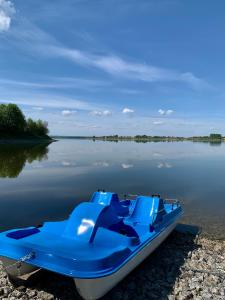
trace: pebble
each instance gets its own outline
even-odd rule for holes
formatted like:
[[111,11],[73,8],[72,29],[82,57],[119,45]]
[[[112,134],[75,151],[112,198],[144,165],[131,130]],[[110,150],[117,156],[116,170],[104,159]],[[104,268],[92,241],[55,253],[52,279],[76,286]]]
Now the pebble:
[[[190,234],[174,231],[164,243],[132,272],[101,300],[151,300],[155,299],[170,300],[205,300],[209,299],[218,300],[225,300],[225,241],[221,240],[216,240],[201,236],[194,236]],[[21,286],[13,287],[0,264],[0,300],[55,300],[82,300],[76,291],[73,279],[49,272],[41,271],[34,282],[28,282]]]

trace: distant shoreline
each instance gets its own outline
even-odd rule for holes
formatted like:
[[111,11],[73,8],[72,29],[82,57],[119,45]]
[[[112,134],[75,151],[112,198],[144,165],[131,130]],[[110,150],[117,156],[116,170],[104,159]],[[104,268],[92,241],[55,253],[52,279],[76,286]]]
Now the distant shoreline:
[[199,142],[220,143],[225,142],[225,137],[217,138],[212,138],[209,136],[202,136],[184,137],[164,136],[119,136],[115,135],[113,136],[52,136],[52,138],[57,139],[84,139],[96,141],[110,141],[114,142],[125,141],[146,142],[175,142],[180,141],[178,142],[186,141]]
[[0,144],[32,144],[49,143],[54,142],[57,140],[47,136],[42,137],[38,136],[22,136],[18,137],[14,136],[9,137],[9,136],[6,137],[0,136]]

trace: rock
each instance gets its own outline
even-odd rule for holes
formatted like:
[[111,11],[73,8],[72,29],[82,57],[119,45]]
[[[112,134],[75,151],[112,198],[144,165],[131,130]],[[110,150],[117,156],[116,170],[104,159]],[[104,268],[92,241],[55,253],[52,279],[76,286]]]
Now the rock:
[[21,292],[25,292],[26,291],[26,287],[21,285],[22,286],[17,287],[17,290]]
[[10,292],[10,291],[9,287],[4,287],[3,290],[3,294],[4,296],[8,296]]
[[168,300],[175,300],[176,299],[174,295],[168,295]]
[[37,296],[44,300],[53,300],[54,298],[55,297],[51,294],[47,293],[43,291],[40,291]]
[[37,295],[37,291],[33,290],[27,290],[27,294],[29,298],[35,297]]
[[19,298],[22,300],[29,300],[29,299],[28,295],[25,294],[21,296],[23,297]]
[[17,290],[14,290],[11,294],[11,296],[13,296],[17,299],[21,297],[23,294],[23,293]]

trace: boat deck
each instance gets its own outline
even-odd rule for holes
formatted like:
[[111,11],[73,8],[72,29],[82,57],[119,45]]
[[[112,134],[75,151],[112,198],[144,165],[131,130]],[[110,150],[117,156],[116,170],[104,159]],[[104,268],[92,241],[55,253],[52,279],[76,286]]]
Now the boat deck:
[[123,202],[118,202],[116,197],[112,193],[108,198],[100,197],[98,193],[91,202],[82,203],[73,211],[68,220],[59,222],[45,222],[41,228],[29,228],[22,230],[13,230],[6,232],[0,234],[0,255],[18,260],[19,259],[32,251],[35,255],[29,263],[36,266],[74,277],[90,277],[102,276],[114,272],[135,255],[147,244],[149,243],[178,218],[181,213],[181,207],[177,204],[164,204],[159,197],[140,197],[135,200]]

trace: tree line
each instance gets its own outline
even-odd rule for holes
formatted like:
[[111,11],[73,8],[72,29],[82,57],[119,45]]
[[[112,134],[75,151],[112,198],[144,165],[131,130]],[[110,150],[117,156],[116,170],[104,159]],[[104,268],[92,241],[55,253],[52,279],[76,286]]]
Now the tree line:
[[215,133],[213,133],[208,136],[194,136],[190,137],[172,136],[153,136],[145,135],[125,136],[114,135],[104,136],[93,136],[92,139],[95,140],[118,141],[129,140],[133,140],[138,142],[141,141],[189,141],[216,142],[220,142],[225,141],[225,136],[224,138],[221,134]]
[[38,136],[42,137],[43,136],[47,136],[48,132],[49,132],[48,127],[48,123],[44,121],[40,120],[34,121],[34,120],[30,118],[26,119],[23,113],[20,109],[16,104],[0,104],[0,135],[5,136],[20,136],[18,135]]

